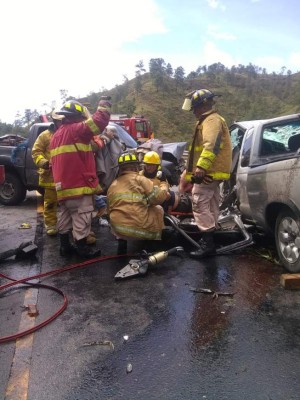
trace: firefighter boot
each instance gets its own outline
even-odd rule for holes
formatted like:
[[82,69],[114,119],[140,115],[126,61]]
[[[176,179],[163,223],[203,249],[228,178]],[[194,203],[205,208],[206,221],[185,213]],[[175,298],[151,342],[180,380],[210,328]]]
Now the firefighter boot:
[[202,237],[199,242],[201,248],[197,249],[196,251],[190,252],[190,257],[197,259],[203,258],[204,257],[208,255],[212,255],[215,254],[216,247],[215,244],[213,236],[213,231],[207,231],[209,232],[204,232],[202,233]]
[[75,250],[74,248],[70,242],[68,233],[64,234],[59,234],[60,240],[60,255],[64,257],[71,255],[74,251]]
[[83,239],[78,240],[74,243],[76,243],[76,251],[79,256],[86,258],[92,258],[97,257],[101,255],[101,250],[99,249],[94,249],[90,247],[87,243],[87,238],[83,238]]
[[121,239],[116,240],[118,241],[118,245],[117,252],[118,255],[122,255],[127,253],[127,240]]

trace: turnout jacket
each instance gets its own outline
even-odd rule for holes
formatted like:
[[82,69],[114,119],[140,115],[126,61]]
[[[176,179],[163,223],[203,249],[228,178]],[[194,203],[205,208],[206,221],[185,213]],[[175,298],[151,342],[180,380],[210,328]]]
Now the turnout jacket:
[[67,199],[76,198],[101,192],[101,188],[96,173],[95,161],[91,143],[94,135],[99,135],[104,129],[109,122],[110,114],[109,112],[98,109],[95,114],[85,121],[77,123],[66,121],[65,120],[52,137],[50,142],[51,162],[52,169],[58,200],[62,201]]
[[51,169],[43,169],[42,167],[48,162],[50,162],[50,141],[54,132],[47,129],[40,134],[37,138],[33,146],[32,151],[32,157],[35,164],[39,167],[38,171],[39,177],[39,186],[44,187],[51,188],[55,189],[55,186]]
[[163,217],[163,213],[155,206],[163,203],[166,197],[166,191],[165,186],[158,187],[154,185],[152,181],[136,172],[132,171],[124,171],[114,181],[110,186],[107,193],[109,218],[113,230],[116,234],[140,239],[157,240],[161,238],[161,232],[164,227]]
[[187,167],[186,180],[190,181],[191,177],[197,166],[204,169],[214,180],[226,180],[230,178],[231,165],[232,159],[232,151],[231,140],[228,128],[224,118],[219,115],[216,111],[212,110],[203,115],[197,123],[194,134],[191,146],[189,150],[189,156],[187,162]]

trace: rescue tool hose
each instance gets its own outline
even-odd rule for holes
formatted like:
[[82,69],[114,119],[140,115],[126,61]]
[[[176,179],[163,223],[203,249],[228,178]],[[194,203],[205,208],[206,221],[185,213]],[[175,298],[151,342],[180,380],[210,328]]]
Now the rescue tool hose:
[[29,285],[35,287],[39,287],[44,288],[55,291],[63,297],[63,305],[50,317],[39,324],[31,328],[15,334],[7,336],[0,337],[0,344],[15,340],[35,332],[48,324],[58,317],[66,308],[68,304],[68,300],[64,293],[59,289],[52,286],[39,283],[33,283],[27,282],[36,279],[45,278],[45,277],[57,275],[64,272],[87,266],[94,263],[124,257],[129,257],[132,255],[127,254],[123,255],[103,256],[92,259],[87,260],[83,262],[69,265],[69,266],[28,277],[16,280],[5,275],[0,273],[0,277],[12,281],[12,282],[5,284],[0,286],[0,291],[10,288],[10,287],[24,283],[25,285]]

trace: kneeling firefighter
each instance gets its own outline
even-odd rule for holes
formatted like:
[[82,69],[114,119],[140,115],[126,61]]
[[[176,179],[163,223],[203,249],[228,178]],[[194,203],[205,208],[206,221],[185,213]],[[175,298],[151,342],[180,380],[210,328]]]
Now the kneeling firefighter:
[[155,185],[159,185],[163,181],[168,189],[168,198],[161,204],[165,212],[170,212],[175,211],[188,213],[192,211],[192,207],[190,198],[188,194],[183,194],[177,193],[170,189],[169,184],[166,177],[164,172],[162,170],[160,157],[158,153],[154,151],[150,151],[145,154],[143,160],[143,168],[140,174],[152,180]]
[[119,169],[118,176],[113,182],[109,188],[107,194],[109,215],[112,231],[118,239],[130,239],[134,238],[138,239],[155,240],[160,240],[164,225],[162,204],[168,196],[168,187],[165,182],[160,182],[157,186],[149,179],[139,174],[139,162],[135,154],[123,153],[118,160],[118,165]]

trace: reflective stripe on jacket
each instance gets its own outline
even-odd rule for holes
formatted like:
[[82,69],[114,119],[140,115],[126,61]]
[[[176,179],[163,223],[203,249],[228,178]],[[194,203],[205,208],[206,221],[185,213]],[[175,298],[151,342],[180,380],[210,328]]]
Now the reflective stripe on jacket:
[[163,216],[157,209],[156,205],[162,204],[165,199],[166,192],[153,184],[151,180],[133,171],[124,171],[110,186],[107,193],[108,203],[108,208],[111,226],[116,234],[142,239],[155,240],[161,238],[161,232],[164,227]]
[[58,199],[59,201],[82,196],[101,192],[101,188],[96,173],[96,169],[94,156],[90,142],[94,136],[103,131],[109,121],[109,113],[98,109],[94,115],[84,122],[74,123],[65,121],[55,133],[52,138],[50,143],[51,161],[52,170]]
[[46,187],[55,187],[55,186],[51,169],[43,169],[42,167],[45,163],[50,161],[50,148],[49,150],[50,143],[53,133],[49,130],[45,130],[38,136],[33,146],[32,151],[32,157],[35,164],[39,167],[38,171],[39,177],[39,186]]
[[216,111],[213,110],[205,114],[198,122],[196,126],[195,131],[189,153],[187,164],[187,169],[186,180],[189,181],[197,166],[206,170],[208,175],[212,176],[216,180],[226,180],[230,178],[232,155],[232,151],[231,140],[228,128],[224,118],[219,115]]

